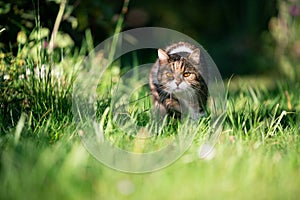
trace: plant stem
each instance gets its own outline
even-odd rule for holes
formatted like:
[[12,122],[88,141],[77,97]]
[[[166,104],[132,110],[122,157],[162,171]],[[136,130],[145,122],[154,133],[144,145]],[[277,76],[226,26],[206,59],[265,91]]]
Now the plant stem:
[[64,12],[67,2],[67,0],[62,0],[60,4],[59,12],[58,12],[55,22],[53,30],[51,36],[50,43],[49,41],[48,53],[51,54],[53,50],[55,43],[56,38],[59,27],[63,16]]

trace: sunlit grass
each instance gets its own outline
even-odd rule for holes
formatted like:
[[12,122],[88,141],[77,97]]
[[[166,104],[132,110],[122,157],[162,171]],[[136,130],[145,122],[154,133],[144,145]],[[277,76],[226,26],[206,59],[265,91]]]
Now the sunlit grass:
[[[227,99],[227,116],[223,124],[223,131],[215,147],[215,157],[210,160],[199,159],[199,148],[209,127],[209,118],[200,121],[192,146],[180,159],[170,166],[153,173],[137,175],[122,173],[107,167],[91,156],[84,148],[80,141],[78,124],[72,118],[72,82],[76,73],[59,86],[57,78],[51,76],[50,70],[44,79],[33,74],[35,69],[41,70],[41,66],[32,64],[29,57],[26,66],[32,71],[31,76],[23,79],[18,78],[21,72],[4,71],[10,68],[2,68],[1,75],[8,73],[16,74],[14,79],[5,80],[1,79],[3,84],[2,91],[4,99],[8,97],[13,99],[5,110],[1,109],[0,164],[0,199],[23,199],[25,194],[28,199],[155,199],[199,199],[203,198],[212,199],[296,199],[300,194],[299,186],[300,182],[300,142],[299,138],[300,126],[300,103],[299,82],[277,81],[270,87],[241,80],[237,84],[234,80],[230,84]],[[126,68],[120,69],[117,62],[106,73],[102,82],[98,85],[97,118],[105,126],[105,137],[114,145],[120,148],[137,153],[153,152],[169,144],[178,136],[178,131],[186,127],[179,121],[166,121],[166,126],[147,140],[140,139],[135,137],[147,133],[152,105],[148,87],[142,87],[131,94],[127,110],[130,117],[139,128],[133,135],[129,134],[120,129],[114,117],[111,101],[114,89],[121,75],[126,73]],[[75,55],[69,62],[74,64],[82,58],[83,53]],[[50,66],[49,60],[41,60],[43,64]],[[24,103],[15,100],[20,99],[24,101],[24,97],[30,100]],[[12,89],[19,93],[7,93]],[[17,70],[24,66],[15,65]],[[25,86],[25,90],[18,90]],[[64,61],[68,60],[67,56]]]
[[[26,193],[26,198],[33,199],[54,199],[120,199],[124,198],[135,199],[198,199],[202,198],[213,199],[297,199],[300,194],[300,179],[299,100],[299,84],[290,85],[283,83],[278,83],[276,88],[271,90],[254,86],[242,87],[237,91],[229,92],[228,96],[227,117],[224,123],[223,132],[217,144],[215,157],[211,160],[202,160],[197,157],[200,143],[199,134],[195,139],[190,149],[177,161],[172,165],[156,172],[139,175],[127,174],[116,171],[105,166],[89,155],[81,144],[76,127],[68,117],[57,122],[53,116],[45,116],[46,120],[37,124],[33,131],[27,128],[28,116],[18,119],[15,127],[11,128],[1,135],[0,195],[4,199],[22,199]],[[126,136],[122,131],[114,132],[111,126],[110,135],[113,142],[120,147],[126,147],[132,150],[141,151],[145,150],[145,145],[141,144],[132,137]],[[166,135],[157,136],[146,145],[163,145],[163,140],[175,134],[166,132]],[[60,136],[52,145],[47,137],[58,132]],[[137,110],[144,111],[140,106],[145,104],[141,101],[141,105],[137,102],[131,106]],[[169,124],[166,129],[174,130],[174,124]],[[134,120],[143,120],[143,116]],[[106,107],[110,104],[99,104]],[[288,99],[285,91],[288,91]],[[143,97],[146,93],[140,93]],[[204,131],[206,126],[202,124]],[[133,145],[141,145],[137,147]]]

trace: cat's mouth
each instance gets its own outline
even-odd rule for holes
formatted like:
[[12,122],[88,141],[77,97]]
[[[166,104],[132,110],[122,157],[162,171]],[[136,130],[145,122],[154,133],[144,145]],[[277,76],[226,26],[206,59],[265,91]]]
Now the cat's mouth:
[[183,91],[183,89],[179,87],[177,87],[175,88],[169,89],[170,93],[179,94],[177,93],[182,93]]

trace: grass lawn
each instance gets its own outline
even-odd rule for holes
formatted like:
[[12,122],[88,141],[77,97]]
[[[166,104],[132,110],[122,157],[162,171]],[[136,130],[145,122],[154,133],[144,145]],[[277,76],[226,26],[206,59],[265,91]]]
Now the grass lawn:
[[[199,142],[196,136],[194,142],[185,154],[170,166],[152,173],[140,174],[129,174],[110,169],[99,162],[88,153],[81,143],[78,133],[77,125],[73,122],[71,112],[62,105],[69,105],[70,101],[69,90],[63,90],[57,95],[49,95],[53,90],[39,88],[48,83],[29,84],[29,89],[35,91],[36,105],[30,105],[32,110],[26,110],[7,129],[5,122],[13,116],[2,118],[0,144],[1,151],[0,164],[0,199],[135,199],[298,199],[300,192],[300,142],[299,133],[300,87],[299,83],[279,82],[272,86],[256,86],[242,79],[238,81],[232,81],[228,92],[227,117],[223,125],[223,131],[216,146],[214,159],[202,160],[198,157]],[[100,107],[99,116],[103,113],[107,104],[103,103]],[[126,140],[118,140],[117,146],[125,145]],[[172,135],[172,133],[156,138],[162,140]],[[54,88],[59,87],[50,80],[49,84]],[[9,113],[13,113],[14,107],[10,107]],[[117,134],[122,137],[122,133]]]

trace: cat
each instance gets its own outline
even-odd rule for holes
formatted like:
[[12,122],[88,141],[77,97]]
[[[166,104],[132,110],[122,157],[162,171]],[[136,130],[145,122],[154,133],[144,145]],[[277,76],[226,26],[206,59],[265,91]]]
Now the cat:
[[200,67],[200,49],[187,42],[179,42],[166,47],[165,50],[158,49],[158,58],[153,66],[152,66],[149,77],[149,84],[155,110],[162,117],[168,115],[178,119],[179,118],[188,116],[193,119],[197,120],[205,115],[205,108],[208,96],[208,89],[203,77],[203,73]]

